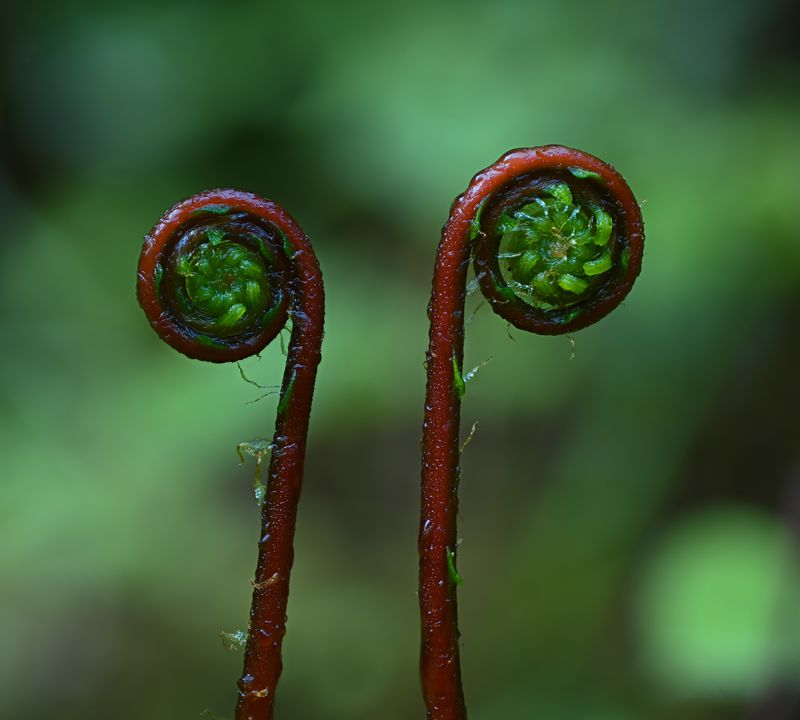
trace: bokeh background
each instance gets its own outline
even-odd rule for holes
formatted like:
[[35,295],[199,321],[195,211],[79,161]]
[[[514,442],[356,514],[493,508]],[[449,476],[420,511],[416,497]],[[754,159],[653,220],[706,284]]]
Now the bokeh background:
[[[224,649],[217,634],[246,626],[258,530],[250,467],[237,465],[235,443],[271,435],[275,401],[242,381],[236,368],[189,361],[158,341],[135,302],[135,267],[142,236],[175,200],[209,187],[238,186],[277,199],[301,221],[316,244],[328,288],[327,333],[312,422],[278,707],[282,719],[405,720],[424,717],[417,676],[416,532],[427,303],[435,247],[451,201],[473,174],[511,147],[562,142],[609,160],[625,175],[642,203],[648,237],[644,270],[625,306],[570,340],[524,336],[482,307],[468,327],[466,366],[492,358],[468,386],[463,424],[480,423],[463,459],[460,559],[464,673],[471,717],[480,720],[784,719],[800,717],[800,449],[798,431],[800,331],[800,102],[797,4],[790,0],[490,2],[151,2],[129,4],[46,1],[5,6],[0,27],[2,155],[0,452],[0,718],[121,720],[230,717],[241,657]],[[275,346],[244,369],[262,385],[278,381],[284,357]]]

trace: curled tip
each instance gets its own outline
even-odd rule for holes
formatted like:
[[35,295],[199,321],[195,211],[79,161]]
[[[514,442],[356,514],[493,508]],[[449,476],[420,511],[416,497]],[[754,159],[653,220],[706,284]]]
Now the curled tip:
[[511,151],[474,177],[467,191],[455,201],[453,218],[464,223],[474,240],[473,253],[475,269],[482,291],[496,312],[518,328],[541,334],[564,334],[591,325],[616,308],[629,292],[641,268],[644,237],[640,208],[627,183],[614,168],[590,154],[561,146],[545,146]]
[[259,352],[277,335],[287,322],[292,268],[283,248],[293,245],[290,238],[305,238],[302,229],[279,205],[250,193],[228,189],[206,191],[182,201],[165,213],[145,238],[137,271],[137,297],[151,325],[165,342],[188,357],[216,362],[239,360]]

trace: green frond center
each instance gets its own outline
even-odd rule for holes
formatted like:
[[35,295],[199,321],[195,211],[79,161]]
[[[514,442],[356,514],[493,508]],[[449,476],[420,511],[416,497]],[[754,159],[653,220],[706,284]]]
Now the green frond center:
[[272,289],[264,261],[260,253],[243,245],[226,240],[224,230],[213,228],[206,232],[206,239],[179,259],[176,270],[183,282],[184,300],[191,316],[202,316],[204,326],[222,335],[236,334],[246,328],[259,318],[270,304]]
[[567,182],[559,181],[543,187],[539,195],[516,210],[501,213],[497,231],[501,234],[499,258],[501,269],[508,284],[515,294],[533,306],[546,309],[569,307],[585,299],[605,280],[604,276],[612,267],[614,232],[612,217],[599,205],[583,205],[575,202]]

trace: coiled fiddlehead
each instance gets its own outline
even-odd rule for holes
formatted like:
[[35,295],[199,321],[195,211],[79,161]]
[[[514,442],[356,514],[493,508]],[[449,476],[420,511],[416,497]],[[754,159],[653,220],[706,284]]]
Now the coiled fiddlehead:
[[303,230],[278,204],[249,193],[229,189],[208,191],[182,201],[165,214],[146,237],[139,262],[137,297],[155,331],[171,346],[190,357],[215,362],[235,361],[261,351],[291,319],[292,327],[271,449],[266,495],[263,502],[258,557],[244,662],[235,716],[237,720],[270,720],[273,716],[275,689],[282,669],[281,648],[284,633],[297,505],[301,489],[308,424],[323,332],[324,298],[322,279],[316,256]]
[[461,681],[456,589],[461,580],[455,567],[460,407],[465,384],[462,374],[466,283],[470,257],[482,291],[496,313],[518,328],[536,333],[554,335],[582,329],[605,316],[623,300],[640,272],[644,239],[640,209],[629,187],[613,167],[584,152],[556,145],[511,151],[474,177],[465,193],[455,199],[439,245],[429,308],[430,328],[423,442],[421,517],[418,545],[420,558],[419,593],[422,626],[421,669],[423,692],[429,720],[465,720],[466,710]]

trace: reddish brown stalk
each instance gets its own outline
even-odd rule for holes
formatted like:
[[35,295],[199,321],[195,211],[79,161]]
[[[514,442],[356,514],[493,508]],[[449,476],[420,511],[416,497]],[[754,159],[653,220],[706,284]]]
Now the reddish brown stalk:
[[[278,204],[238,190],[215,190],[187,199],[165,214],[145,241],[139,267],[138,298],[154,328],[170,344],[191,357],[218,362],[238,359],[258,352],[284,327],[288,315],[293,322],[272,444],[267,489],[262,510],[258,557],[244,662],[235,715],[236,720],[272,720],[276,687],[282,670],[281,649],[284,636],[297,506],[301,490],[308,424],[323,332],[324,296],[321,273],[312,247],[301,227]],[[259,262],[266,266],[272,298],[259,323],[236,334],[213,337],[184,321],[175,299],[179,296],[170,285],[171,257],[202,223],[221,230],[251,251],[259,253]]]
[[[542,334],[562,334],[593,324],[616,307],[628,293],[640,271],[644,239],[640,209],[626,182],[611,166],[586,153],[557,145],[511,151],[474,177],[466,191],[454,201],[439,244],[428,313],[431,322],[427,366],[428,376],[423,429],[421,515],[418,546],[420,559],[419,594],[422,627],[421,664],[422,687],[429,720],[465,720],[466,710],[461,679],[457,614],[457,575],[455,569],[457,534],[460,411],[463,380],[464,311],[468,266],[472,255],[482,291],[498,314],[520,329]],[[545,184],[566,182],[579,199],[603,208],[614,220],[613,270],[591,295],[570,306],[545,308],[532,306],[515,294],[498,266],[500,235],[496,227],[501,213],[527,204]]]

